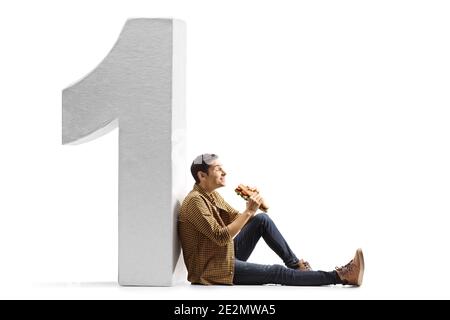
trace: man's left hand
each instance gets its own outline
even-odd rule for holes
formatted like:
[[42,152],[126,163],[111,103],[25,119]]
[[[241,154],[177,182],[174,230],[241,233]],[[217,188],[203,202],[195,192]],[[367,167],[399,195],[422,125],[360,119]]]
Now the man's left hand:
[[[261,200],[262,207],[263,205],[265,208],[269,209],[269,207],[266,200],[262,197]],[[259,189],[255,187],[255,188],[252,190],[256,193],[261,196]]]

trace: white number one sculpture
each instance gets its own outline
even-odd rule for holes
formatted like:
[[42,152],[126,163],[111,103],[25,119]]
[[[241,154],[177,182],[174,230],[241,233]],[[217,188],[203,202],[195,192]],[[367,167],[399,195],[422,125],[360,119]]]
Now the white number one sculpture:
[[185,23],[170,19],[132,19],[127,21],[113,49],[97,68],[76,84],[63,90],[62,103],[62,144],[76,144],[92,140],[119,126],[119,284],[124,285],[139,285],[162,286],[172,285],[173,273],[180,254],[176,226],[178,209],[185,190],[186,165],[185,154]]

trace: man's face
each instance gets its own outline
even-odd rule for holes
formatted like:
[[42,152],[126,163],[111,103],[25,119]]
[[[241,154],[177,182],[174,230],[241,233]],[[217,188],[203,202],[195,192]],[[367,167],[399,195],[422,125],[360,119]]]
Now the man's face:
[[225,178],[226,174],[226,173],[223,168],[222,165],[218,159],[212,161],[208,169],[208,174],[205,178],[205,182],[208,187],[208,189],[213,190],[217,188],[225,186],[226,182]]

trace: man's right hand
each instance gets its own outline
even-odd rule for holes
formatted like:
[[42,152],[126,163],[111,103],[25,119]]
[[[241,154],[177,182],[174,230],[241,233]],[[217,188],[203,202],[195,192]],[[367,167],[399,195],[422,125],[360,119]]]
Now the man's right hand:
[[263,201],[263,198],[258,194],[256,194],[248,198],[247,203],[247,211],[251,212],[252,215],[254,215],[259,207]]
[[254,216],[262,201],[262,197],[260,195],[256,194],[247,199],[247,205],[246,209],[243,213],[238,215],[238,218],[228,225],[227,224],[227,228],[231,237],[234,237],[242,228],[247,222],[250,219]]

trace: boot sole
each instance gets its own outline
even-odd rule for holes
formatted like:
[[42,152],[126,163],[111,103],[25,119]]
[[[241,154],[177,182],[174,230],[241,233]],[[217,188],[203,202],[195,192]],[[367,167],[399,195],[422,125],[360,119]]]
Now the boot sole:
[[357,249],[357,256],[360,264],[360,268],[358,276],[357,285],[357,286],[361,286],[362,284],[364,272],[365,265],[364,264],[364,259],[362,249]]

